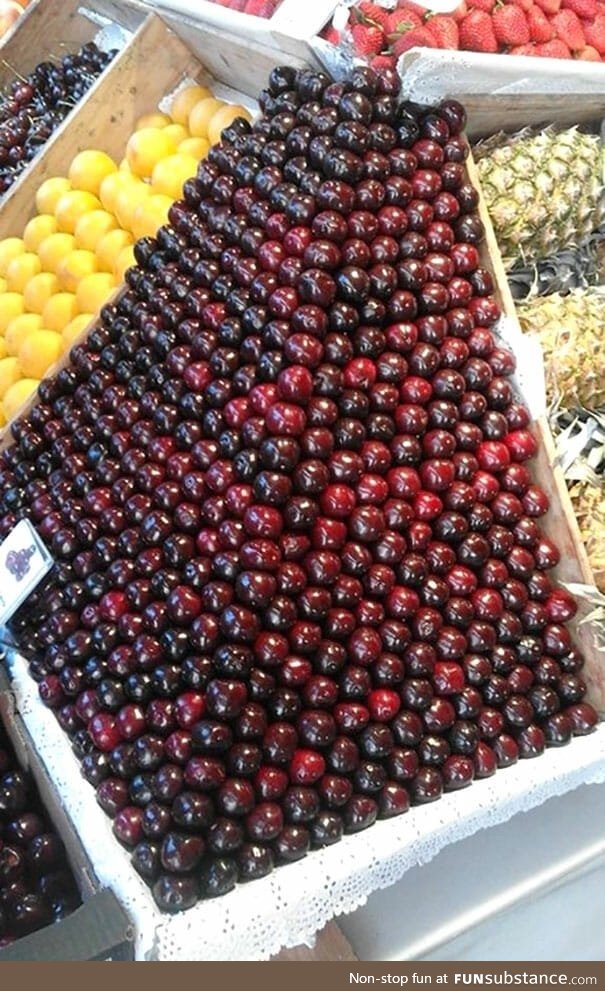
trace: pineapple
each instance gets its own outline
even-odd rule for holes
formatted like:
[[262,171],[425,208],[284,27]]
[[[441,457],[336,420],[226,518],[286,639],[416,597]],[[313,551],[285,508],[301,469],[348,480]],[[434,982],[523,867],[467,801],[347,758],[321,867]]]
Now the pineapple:
[[538,335],[544,351],[549,398],[565,408],[579,405],[591,410],[605,404],[605,292],[593,289],[574,291],[565,296],[558,294],[535,298],[517,305],[517,312],[523,331]]
[[605,225],[602,225],[580,245],[572,245],[554,255],[526,265],[517,264],[508,274],[508,281],[514,300],[520,300],[537,295],[545,295],[605,284]]
[[568,246],[580,243],[598,227],[605,216],[605,198],[603,182],[603,155],[598,135],[584,134],[574,127],[562,132],[550,127],[538,132],[526,129],[512,136],[500,134],[478,144],[474,151],[483,192],[499,243],[505,266],[509,270],[518,261],[525,263],[545,258]]
[[572,483],[570,493],[582,537],[585,544],[597,587],[605,594],[605,491],[601,488],[585,482]]

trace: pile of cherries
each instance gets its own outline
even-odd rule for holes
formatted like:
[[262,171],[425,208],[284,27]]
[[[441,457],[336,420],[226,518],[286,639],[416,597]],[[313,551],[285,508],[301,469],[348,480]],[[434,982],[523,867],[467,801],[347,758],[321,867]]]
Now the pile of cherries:
[[5,193],[31,161],[36,157],[45,143],[118,52],[102,52],[93,41],[83,46],[79,52],[65,55],[58,63],[47,61],[40,63],[26,78],[17,78],[5,88],[0,104],[0,194]]
[[63,919],[79,906],[80,898],[59,837],[49,825],[32,781],[26,773],[20,770],[9,742],[0,723],[0,948],[53,922]]
[[515,363],[490,330],[499,317],[490,274],[480,263],[478,197],[465,172],[464,108],[450,100],[431,110],[400,102],[398,76],[358,67],[346,83],[286,67],[273,70],[257,122],[234,121],[188,183],[157,238],[140,240],[124,293],[54,379],[41,384],[38,405],[12,428],[14,441],[0,461],[1,534],[29,517],[57,560],[49,581],[20,611],[13,625],[45,703],[55,709],[100,803],[162,909],[176,911],[250,880],[418,803],[428,802],[593,728],[597,714],[584,700],[583,661],[565,624],[576,612],[575,600],[548,576],[560,553],[539,526],[549,502],[524,463],[537,451],[527,411],[516,399],[509,379]]

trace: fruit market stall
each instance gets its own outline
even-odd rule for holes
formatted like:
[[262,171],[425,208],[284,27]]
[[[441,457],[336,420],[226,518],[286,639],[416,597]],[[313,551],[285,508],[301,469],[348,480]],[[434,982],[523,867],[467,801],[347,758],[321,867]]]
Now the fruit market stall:
[[[6,234],[0,245],[3,401],[7,422],[0,453],[0,538],[31,524],[52,555],[53,569],[9,620],[6,661],[21,718],[102,883],[114,891],[132,921],[140,959],[260,959],[303,940],[448,844],[587,782],[605,780],[605,737],[597,722],[605,707],[605,680],[593,609],[594,579],[549,428],[539,345],[520,329],[506,271],[521,278],[512,256],[521,244],[526,264],[568,241],[567,226],[589,236],[601,221],[596,139],[588,133],[545,134],[537,151],[521,137],[502,146],[525,162],[557,163],[557,186],[575,204],[557,224],[515,209],[513,232],[500,224],[498,175],[507,174],[494,141],[469,154],[463,107],[452,99],[430,108],[402,102],[396,71],[356,66],[345,83],[312,68],[278,67],[276,50],[179,19],[144,19],[83,104],[0,208]],[[513,183],[520,207],[538,200]],[[19,558],[14,581],[24,580],[29,562]],[[140,70],[154,58],[159,67],[152,80]],[[538,176],[547,201],[551,176]]]

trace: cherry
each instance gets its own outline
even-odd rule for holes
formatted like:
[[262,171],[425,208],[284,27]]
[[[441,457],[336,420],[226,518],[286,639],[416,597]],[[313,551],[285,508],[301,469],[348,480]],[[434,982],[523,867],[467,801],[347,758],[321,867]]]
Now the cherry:
[[99,713],[93,716],[89,724],[89,731],[94,744],[100,751],[107,752],[112,750],[120,743],[122,736],[118,722],[113,716],[108,713]]
[[189,875],[181,877],[168,874],[160,876],[153,886],[153,895],[158,907],[162,910],[170,913],[179,912],[192,907],[198,899],[198,885],[195,879]]
[[494,774],[498,766],[498,760],[493,748],[481,740],[478,745],[473,758],[475,777],[480,778],[488,777]]

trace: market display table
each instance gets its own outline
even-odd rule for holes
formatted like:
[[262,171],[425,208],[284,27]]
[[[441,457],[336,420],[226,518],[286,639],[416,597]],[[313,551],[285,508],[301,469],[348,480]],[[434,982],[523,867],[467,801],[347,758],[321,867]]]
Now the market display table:
[[25,660],[13,652],[7,658],[15,694],[24,722],[36,742],[38,754],[52,776],[67,811],[81,837],[100,881],[114,890],[136,928],[136,955],[138,959],[211,960],[263,960],[284,948],[312,942],[316,933],[338,914],[350,912],[364,903],[370,894],[399,880],[411,867],[430,861],[441,849],[480,830],[506,821],[518,812],[531,810],[553,796],[568,793],[583,783],[605,782],[605,725],[561,750],[552,749],[536,760],[525,761],[474,784],[464,792],[450,793],[437,803],[414,808],[408,815],[381,822],[365,833],[345,837],[337,846],[317,851],[298,863],[283,867],[251,885],[241,885],[220,900],[202,902],[186,913],[168,917],[157,910],[149,891],[130,865],[129,856],[112,835],[111,823],[97,805],[93,789],[81,779],[77,761],[54,715],[39,702],[36,685],[28,674]]

